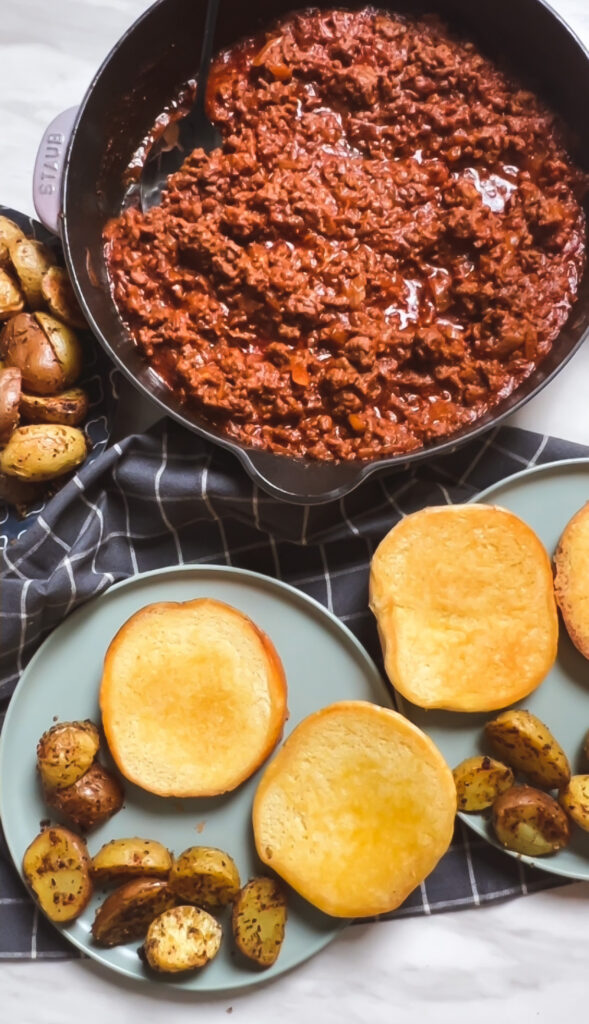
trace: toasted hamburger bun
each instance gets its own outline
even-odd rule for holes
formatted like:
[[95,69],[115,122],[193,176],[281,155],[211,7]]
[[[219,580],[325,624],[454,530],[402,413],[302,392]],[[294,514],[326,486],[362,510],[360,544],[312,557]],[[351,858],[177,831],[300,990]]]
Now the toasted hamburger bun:
[[188,797],[217,795],[234,789],[252,774],[268,756],[280,738],[287,713],[287,685],[281,662],[271,641],[247,616],[226,604],[210,599],[200,599],[182,603],[155,603],[142,608],[123,625],[107,649],[100,691],[100,703],[104,732],[116,765],[125,777],[145,790],[163,796]]
[[577,512],[565,527],[554,556],[554,585],[556,597],[567,631],[573,643],[585,657],[589,659],[589,502]]
[[451,771],[433,742],[413,724],[392,710],[362,701],[344,701],[329,706],[303,719],[265,770],[254,797],[253,824],[258,857],[308,901],[329,915],[348,918],[377,915],[396,909],[433,869],[451,842],[456,806],[456,791]]
[[376,618],[388,676],[401,695],[420,707],[475,712],[499,709],[530,694],[545,677],[554,662],[557,653],[558,623],[549,556],[531,528],[514,514],[502,508],[480,504],[428,507],[401,520],[385,537],[373,555],[370,577],[370,606]]

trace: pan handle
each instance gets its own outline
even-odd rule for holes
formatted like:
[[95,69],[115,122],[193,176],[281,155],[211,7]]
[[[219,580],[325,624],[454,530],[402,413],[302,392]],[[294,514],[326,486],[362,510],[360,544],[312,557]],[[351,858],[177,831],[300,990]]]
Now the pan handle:
[[68,146],[79,107],[71,107],[55,117],[45,131],[38,149],[33,172],[33,202],[39,219],[48,230],[56,235],[60,235],[61,197],[61,185]]
[[280,499],[291,503],[315,505],[337,500],[356,488],[364,479],[378,468],[377,464],[372,463],[334,463],[284,458],[264,450],[234,449],[246,469],[266,492]]

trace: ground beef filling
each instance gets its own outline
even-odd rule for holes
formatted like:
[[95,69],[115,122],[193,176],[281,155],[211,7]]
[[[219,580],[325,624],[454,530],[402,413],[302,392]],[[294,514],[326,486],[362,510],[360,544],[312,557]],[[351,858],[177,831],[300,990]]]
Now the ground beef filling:
[[223,136],[223,147],[208,154],[197,149],[171,179],[161,205],[144,214],[132,208],[106,227],[105,242],[114,299],[134,339],[169,386],[208,422],[247,445],[323,460],[373,459],[411,451],[471,424],[515,388],[545,356],[569,313],[584,265],[585,224],[580,200],[585,180],[566,155],[555,119],[531,93],[518,87],[467,42],[457,40],[435,19],[410,20],[367,8],[357,12],[308,10],[291,15],[264,33],[217,56],[209,84],[208,107]]

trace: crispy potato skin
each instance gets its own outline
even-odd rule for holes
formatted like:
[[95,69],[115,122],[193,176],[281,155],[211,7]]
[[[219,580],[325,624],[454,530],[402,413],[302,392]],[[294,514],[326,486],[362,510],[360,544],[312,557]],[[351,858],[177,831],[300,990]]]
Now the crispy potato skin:
[[34,316],[49,340],[60,368],[62,376],[62,386],[57,390],[62,390],[73,385],[81,374],[83,367],[83,351],[77,334],[66,324],[49,314],[37,311]]
[[22,426],[15,429],[5,447],[0,453],[0,471],[8,476],[31,482],[42,482],[54,479],[74,470],[86,457],[88,449],[84,433],[77,428],[63,425],[46,423]]
[[41,292],[49,310],[53,315],[72,327],[85,328],[87,324],[75,297],[67,272],[63,267],[52,266],[45,273],[41,281]]
[[222,930],[220,925],[208,912],[190,905],[183,905],[163,912],[150,924],[145,942],[140,954],[154,971],[169,973],[177,973],[205,966],[217,953],[221,944]]
[[85,419],[88,412],[89,404],[88,394],[81,388],[72,388],[64,392],[51,396],[42,396],[22,393],[20,399],[20,412],[23,420],[28,422],[43,423],[55,423],[70,426],[78,426]]
[[457,792],[458,810],[469,812],[480,811],[491,806],[498,795],[513,785],[514,781],[513,771],[507,766],[487,756],[474,756],[463,761],[453,770],[453,774]]
[[138,876],[147,876],[167,879],[173,862],[171,852],[159,842],[136,837],[115,839],[103,845],[92,860],[92,873],[95,880],[107,884]]
[[95,760],[88,770],[72,785],[60,790],[45,791],[44,795],[48,806],[57,811],[71,823],[87,831],[92,829],[103,823],[122,808],[124,793],[120,780]]
[[84,841],[69,830],[58,826],[52,826],[39,834],[28,847],[23,858],[23,873],[41,908],[51,920],[61,923],[72,921],[82,913],[91,898],[93,888],[90,873],[90,859]]
[[43,276],[50,267],[55,264],[55,256],[47,246],[33,238],[27,238],[23,236],[14,239],[8,243],[10,259],[19,280],[20,285],[30,306],[37,308],[43,304],[43,297],[41,285]]
[[548,794],[529,786],[514,786],[499,796],[493,804],[492,813],[492,822],[495,833],[500,842],[508,849],[532,857],[552,854],[565,847],[570,840],[570,826],[566,814],[556,801]]
[[20,413],[19,409],[21,398],[21,386],[22,378],[21,371],[15,367],[0,368],[0,446],[8,442],[13,431],[18,426]]
[[0,267],[0,321],[8,321],[17,314],[21,313],[25,305],[25,300],[20,288],[10,273],[2,267]]
[[287,916],[287,905],[285,891],[277,880],[266,877],[259,877],[251,880],[243,887],[233,905],[232,918],[232,927],[235,943],[240,952],[253,964],[261,968],[268,968],[276,962],[283,943]]
[[25,235],[21,228],[12,220],[0,214],[0,242],[8,247],[13,242],[19,239],[24,239]]
[[583,831],[589,831],[589,774],[581,774],[572,776],[567,786],[559,793],[558,801],[569,816]]
[[63,390],[66,386],[61,368],[52,345],[42,326],[32,313],[21,312],[11,318],[5,326],[0,337],[0,348],[8,364],[18,367],[22,373],[23,388],[37,394],[54,394]]
[[232,858],[225,852],[215,848],[195,846],[184,851],[173,863],[169,877],[169,885],[182,901],[204,907],[208,910],[216,910],[230,904],[237,896],[240,889],[239,872]]
[[47,790],[62,790],[77,782],[91,766],[99,750],[100,739],[97,727],[90,720],[58,723],[44,733],[37,744],[37,765],[43,786]]
[[139,878],[128,881],[112,892],[96,911],[91,931],[94,942],[103,947],[111,947],[144,938],[152,921],[162,913],[176,904],[176,898],[165,881],[157,878]]
[[515,770],[524,774],[532,785],[548,789],[559,789],[567,785],[571,775],[570,765],[565,753],[546,725],[527,710],[507,710],[485,725],[485,735],[496,756]]

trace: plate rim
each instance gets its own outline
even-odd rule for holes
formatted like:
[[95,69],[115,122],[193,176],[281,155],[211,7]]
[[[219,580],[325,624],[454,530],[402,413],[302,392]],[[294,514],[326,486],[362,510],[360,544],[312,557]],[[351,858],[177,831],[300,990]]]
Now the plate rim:
[[[575,881],[589,881],[589,862],[585,874],[581,875],[569,869],[559,867],[556,860],[536,858],[507,849],[491,836],[482,833],[475,825],[472,816],[463,811],[457,810],[457,818],[482,840],[494,848],[519,862],[554,876]],[[534,477],[543,473],[557,472],[575,468],[586,468],[589,472],[589,456],[563,459],[526,467],[521,470],[490,485],[470,498],[466,503],[486,503],[487,496],[507,485],[518,483],[524,478]],[[405,705],[405,701],[399,695],[397,699]]]
[[[282,593],[286,592],[287,599],[310,609],[324,621],[324,626],[338,633],[350,646],[363,663],[371,681],[378,686],[383,699],[388,696],[390,708],[396,709],[396,694],[366,649],[346,624],[333,612],[315,598],[289,583],[256,571],[223,564],[197,562],[161,567],[141,572],[117,581],[76,608],[45,637],[25,667],[9,701],[0,735],[0,820],[5,824],[6,788],[3,780],[8,777],[4,767],[9,730],[18,702],[15,698],[26,687],[29,674],[41,660],[45,646],[66,623],[70,627],[76,618],[91,614],[94,605],[109,598],[111,594],[161,576],[181,577],[188,574],[230,577]],[[196,999],[216,998],[251,991],[274,982],[284,975],[289,974],[330,944],[349,923],[346,919],[332,918],[332,926],[315,947],[295,963],[274,975],[252,974],[252,979],[222,987],[199,989],[182,984],[182,978],[141,976],[123,964],[114,964],[104,957],[102,949],[90,947],[47,916],[34,898],[25,882],[21,864],[15,853],[11,838],[4,826],[6,845],[15,870],[25,886],[28,897],[44,918],[65,940],[85,957],[117,976],[125,977],[148,991],[152,985],[186,993]],[[284,735],[264,763],[268,763],[285,741]]]

